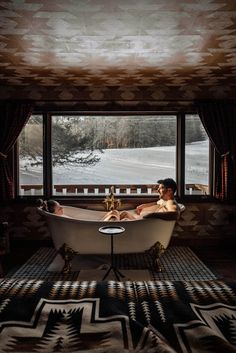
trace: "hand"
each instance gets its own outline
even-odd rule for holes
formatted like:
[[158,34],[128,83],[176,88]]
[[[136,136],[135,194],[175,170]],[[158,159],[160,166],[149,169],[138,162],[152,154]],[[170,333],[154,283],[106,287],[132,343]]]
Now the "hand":
[[140,206],[139,204],[136,208],[136,212],[139,216],[141,212],[145,206],[146,205],[142,204]]

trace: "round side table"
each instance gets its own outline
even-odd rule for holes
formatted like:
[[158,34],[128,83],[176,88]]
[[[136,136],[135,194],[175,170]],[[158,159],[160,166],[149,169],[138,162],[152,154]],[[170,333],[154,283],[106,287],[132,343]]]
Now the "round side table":
[[113,237],[116,236],[121,235],[125,230],[125,228],[120,226],[104,226],[99,228],[99,232],[104,235],[106,236],[110,236],[111,242],[111,254],[110,252],[111,259],[111,263],[109,268],[105,274],[102,280],[105,280],[111,271],[113,271],[114,274],[118,282],[119,280],[120,282],[120,277],[124,278],[125,277],[115,266],[114,262],[114,258]]

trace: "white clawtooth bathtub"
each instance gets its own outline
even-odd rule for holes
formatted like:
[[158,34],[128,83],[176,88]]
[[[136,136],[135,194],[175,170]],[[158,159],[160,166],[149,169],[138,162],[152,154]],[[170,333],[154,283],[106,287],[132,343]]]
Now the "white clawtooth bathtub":
[[[58,250],[65,244],[80,254],[110,254],[111,249],[110,240],[108,236],[103,235],[98,231],[100,227],[110,225],[119,225],[125,228],[125,232],[114,237],[114,253],[126,253],[143,252],[149,249],[158,241],[164,248],[168,247],[178,214],[174,212],[158,213],[150,215],[146,218],[129,221],[104,222],[101,219],[107,212],[68,206],[63,206],[64,211],[64,215],[57,215],[44,211],[40,208],[38,208],[39,213],[46,218],[55,248]],[[180,211],[184,210],[184,206],[180,204]]]

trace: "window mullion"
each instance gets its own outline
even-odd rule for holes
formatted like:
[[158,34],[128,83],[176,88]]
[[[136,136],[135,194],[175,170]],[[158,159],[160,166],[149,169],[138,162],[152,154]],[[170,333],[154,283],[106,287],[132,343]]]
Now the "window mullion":
[[215,150],[210,140],[209,145],[209,178],[208,182],[209,188],[209,193],[212,198],[214,195],[215,185]]
[[178,188],[178,195],[181,199],[184,195],[185,183],[185,114],[181,112],[182,113],[178,113],[177,118],[177,172],[177,179],[176,177]]
[[52,194],[52,164],[51,143],[51,116],[48,112],[43,115],[43,125],[44,131],[43,135],[44,143],[44,150],[43,152],[44,156],[43,160],[44,180],[44,194],[46,198],[50,198]]

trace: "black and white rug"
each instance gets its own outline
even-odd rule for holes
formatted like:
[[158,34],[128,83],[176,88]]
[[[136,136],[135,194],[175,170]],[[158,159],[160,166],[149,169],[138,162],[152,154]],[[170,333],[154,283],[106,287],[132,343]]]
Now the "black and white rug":
[[[162,272],[157,272],[152,268],[152,264],[150,256],[144,253],[120,254],[115,254],[115,266],[120,269],[124,276],[123,281],[139,281],[162,280],[180,281],[203,280],[215,280],[217,277],[195,254],[190,248],[181,246],[176,247],[169,247],[165,252],[160,261]],[[62,274],[63,261],[54,248],[40,248],[26,263],[15,272],[7,275],[6,278],[29,279],[54,280],[66,280],[70,281],[77,280],[82,281],[101,280],[109,267],[110,261],[109,255],[79,255],[74,258],[72,262],[72,272],[69,274]],[[105,280],[115,280],[112,272]]]
[[48,281],[33,279],[21,279],[7,278],[0,280],[0,353],[7,353],[102,353],[236,353],[236,337],[235,332],[236,310],[236,283],[226,283],[220,280],[202,281],[140,281],[136,282],[96,281],[72,281],[68,280]]

